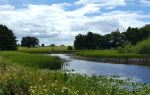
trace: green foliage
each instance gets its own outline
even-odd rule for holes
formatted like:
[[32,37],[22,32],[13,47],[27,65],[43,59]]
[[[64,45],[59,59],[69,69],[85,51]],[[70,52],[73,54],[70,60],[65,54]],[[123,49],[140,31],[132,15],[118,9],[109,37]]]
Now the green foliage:
[[91,57],[106,58],[150,58],[150,56],[148,55],[141,54],[131,53],[121,53],[117,50],[90,50],[92,51],[87,51],[77,52],[76,55],[87,57]]
[[73,47],[72,46],[68,46],[68,50],[73,50]]
[[3,25],[0,25],[0,50],[16,50],[17,48],[16,42],[16,38],[13,33],[12,30],[8,29],[7,26]]
[[39,41],[36,37],[32,37],[26,36],[28,37],[23,37],[21,42],[21,46],[31,48],[29,47],[34,47],[38,45],[39,45]]
[[85,75],[73,74],[67,74],[63,72],[58,71],[42,70],[37,69],[33,68],[30,68],[15,64],[7,63],[7,68],[5,72],[4,73],[0,73],[0,95],[55,95],[104,95],[149,95],[150,93],[150,86],[145,84],[135,83],[129,82],[125,80],[121,80],[117,79],[119,77],[114,77],[98,76],[100,77],[92,76],[90,77]]
[[150,54],[150,36],[149,38],[140,42],[139,42],[135,45],[127,44],[124,48],[120,49],[120,52],[125,53],[133,53],[146,54]]
[[51,70],[57,69],[61,69],[61,66],[63,62],[60,58],[56,57],[48,56],[49,55],[34,54],[24,53],[20,52],[2,51],[4,52],[0,52],[0,56],[1,55],[6,58],[10,60],[12,62],[17,63],[21,64],[20,63],[25,66],[36,67],[36,68],[45,69],[53,69]]
[[146,26],[139,28],[133,28],[129,27],[126,32],[120,33],[119,29],[118,29],[114,32],[109,33],[111,34],[102,35],[95,33],[89,32],[85,35],[82,35],[80,34],[75,37],[74,45],[75,49],[79,50],[83,50],[85,49],[89,50],[104,49],[121,48],[127,43],[131,43],[131,45],[134,45],[143,40],[147,38],[150,34],[150,25],[146,25]]
[[137,52],[141,54],[150,54],[150,36],[148,39],[138,43],[135,47],[138,47]]
[[30,53],[45,53],[58,52],[63,52],[67,51],[67,46],[54,46],[56,47],[52,46],[46,47],[47,46],[43,47],[30,47],[32,48],[20,47],[19,46],[18,51]]

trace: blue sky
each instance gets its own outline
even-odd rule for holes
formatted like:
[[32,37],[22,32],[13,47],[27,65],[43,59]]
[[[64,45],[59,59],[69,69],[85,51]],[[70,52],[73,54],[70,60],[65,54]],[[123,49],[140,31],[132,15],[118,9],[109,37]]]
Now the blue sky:
[[89,31],[91,31],[102,34],[106,34],[116,30],[118,27],[122,33],[124,31],[130,26],[135,27],[141,27],[145,25],[150,23],[150,0],[0,0],[0,24],[4,24],[8,26],[9,28],[13,30],[19,41],[18,43],[19,43],[22,37],[25,36],[34,36],[39,38],[41,43],[47,44],[48,45],[53,43],[58,45],[62,44],[71,45],[73,44],[74,38],[78,33],[84,34],[88,32]]

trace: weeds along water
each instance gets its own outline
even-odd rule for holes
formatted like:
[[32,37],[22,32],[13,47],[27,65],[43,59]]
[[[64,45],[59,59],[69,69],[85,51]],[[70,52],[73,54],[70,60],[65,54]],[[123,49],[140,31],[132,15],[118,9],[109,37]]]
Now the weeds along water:
[[[34,67],[34,64],[33,66],[27,65],[23,65],[28,62],[30,61],[28,61],[21,63],[23,61],[13,60],[15,57],[9,56],[12,54],[17,53],[15,52],[11,53],[11,54],[7,52],[2,52],[4,53],[0,53],[1,58],[0,61],[0,95],[149,95],[150,93],[150,86],[146,84],[142,84],[129,82],[128,81],[120,80],[114,78],[110,78],[103,76],[95,77],[97,76],[92,76],[90,77],[85,75],[73,74],[69,74],[59,70],[52,70]],[[18,58],[24,57],[20,55],[20,57]],[[31,64],[34,63],[32,60]],[[2,58],[5,56],[5,59]],[[43,55],[42,55],[42,56],[46,57]],[[17,62],[16,63],[16,64],[13,63]],[[55,63],[54,59],[53,60]]]
[[61,69],[61,65],[63,64],[63,60],[62,60],[58,57],[47,56],[42,54],[32,54],[19,52],[11,51],[2,51],[4,52],[0,52],[0,55],[6,59],[8,59],[8,61],[10,61],[14,63],[19,64],[26,66],[35,67],[33,68],[48,69],[54,70],[57,69]]

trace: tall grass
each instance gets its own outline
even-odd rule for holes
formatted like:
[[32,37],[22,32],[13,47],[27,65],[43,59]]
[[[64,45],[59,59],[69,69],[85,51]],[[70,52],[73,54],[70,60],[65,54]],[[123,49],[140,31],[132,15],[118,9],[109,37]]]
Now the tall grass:
[[94,76],[90,77],[85,75],[86,76],[82,76],[77,74],[68,74],[58,71],[54,71],[44,70],[26,67],[20,65],[12,64],[11,65],[7,65],[6,69],[4,73],[0,73],[0,95],[149,95],[150,93],[150,86],[145,84],[140,84],[136,83],[128,82],[124,80],[120,80],[103,76],[98,77]]
[[32,54],[19,52],[13,51],[2,51],[1,53],[0,51],[0,56],[4,57],[14,63],[16,63],[21,64],[25,66],[29,66],[38,68],[43,69],[60,69],[63,62],[60,58],[56,57],[49,56],[40,54]]

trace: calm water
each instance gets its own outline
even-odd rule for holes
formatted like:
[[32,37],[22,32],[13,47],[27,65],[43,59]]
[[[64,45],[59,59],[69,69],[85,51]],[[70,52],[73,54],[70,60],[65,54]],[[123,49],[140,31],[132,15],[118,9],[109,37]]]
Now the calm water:
[[63,59],[68,60],[64,66],[63,65],[63,69],[72,71],[73,73],[77,73],[90,75],[95,74],[93,75],[98,75],[115,76],[120,76],[122,78],[128,79],[128,78],[135,82],[148,83],[150,84],[150,66],[133,65],[121,64],[115,64],[109,63],[97,62],[82,60],[76,59],[72,57],[70,56],[72,55],[62,54],[51,54],[54,56],[58,56]]

